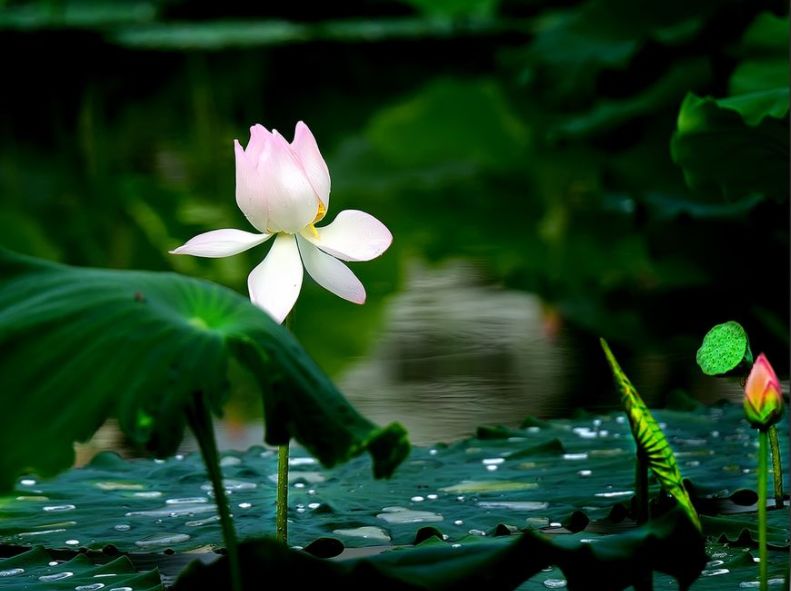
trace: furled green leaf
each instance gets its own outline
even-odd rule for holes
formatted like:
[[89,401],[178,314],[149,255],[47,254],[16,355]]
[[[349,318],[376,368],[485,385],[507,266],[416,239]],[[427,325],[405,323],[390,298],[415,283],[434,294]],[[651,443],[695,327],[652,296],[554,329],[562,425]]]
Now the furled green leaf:
[[601,344],[621,394],[621,402],[629,420],[634,438],[640,450],[646,456],[650,468],[663,488],[676,499],[679,505],[699,531],[701,527],[697,513],[685,488],[682,477],[672,450],[659,425],[626,375],[621,368],[605,340],[601,339]]
[[104,564],[94,564],[86,555],[78,555],[67,561],[53,559],[42,547],[38,546],[12,557],[0,560],[0,589],[6,591],[94,591],[99,589],[125,591],[164,591],[157,571],[137,572],[131,561],[124,555]]
[[49,476],[73,464],[73,442],[88,439],[104,420],[115,416],[126,436],[160,455],[173,452],[181,439],[184,425],[183,409],[194,392],[203,392],[215,413],[219,413],[225,400],[228,362],[232,354],[248,367],[261,383],[268,444],[284,444],[293,436],[327,466],[343,461],[367,449],[373,457],[376,476],[388,476],[409,452],[404,430],[397,423],[380,429],[356,413],[290,334],[244,298],[220,286],[172,274],[74,268],[0,251],[0,272],[4,279],[0,289],[0,387],[4,405],[0,420],[0,491],[12,488],[15,477],[26,469]]
[[752,364],[753,359],[747,334],[742,325],[733,320],[717,325],[710,329],[704,337],[701,347],[697,350],[696,361],[705,375],[724,375],[744,364]]

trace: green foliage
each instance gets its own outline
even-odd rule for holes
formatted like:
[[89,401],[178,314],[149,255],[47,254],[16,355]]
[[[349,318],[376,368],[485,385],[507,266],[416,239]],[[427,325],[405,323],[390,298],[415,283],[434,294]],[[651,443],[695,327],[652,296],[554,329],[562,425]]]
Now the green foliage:
[[601,344],[621,395],[621,402],[629,420],[634,438],[639,450],[647,460],[648,466],[656,477],[662,487],[668,494],[672,495],[697,529],[701,529],[699,517],[686,490],[675,456],[660,426],[618,363],[606,342],[601,338]]
[[[264,579],[285,580],[297,588],[313,588],[323,585],[348,589],[373,589],[406,590],[429,589],[457,591],[485,588],[503,591],[513,589],[545,568],[557,564],[563,572],[571,590],[617,591],[641,582],[655,570],[671,574],[685,590],[699,575],[706,561],[702,538],[679,513],[673,513],[627,534],[603,538],[593,545],[577,540],[552,539],[529,531],[515,538],[452,545],[434,540],[413,548],[388,552],[368,558],[340,561],[322,561],[284,547],[266,539],[243,543],[240,547],[246,589],[256,589]],[[223,557],[209,566],[195,561],[182,575],[174,586],[175,590],[217,589],[227,578],[227,561]]]
[[[492,533],[498,524],[522,529],[528,527],[554,534],[568,533],[550,523],[571,523],[573,514],[582,512],[587,523],[578,533],[580,537],[596,539],[633,527],[627,508],[633,494],[633,446],[630,425],[619,412],[528,425],[521,429],[484,430],[485,436],[500,432],[501,438],[472,438],[446,445],[413,448],[410,458],[391,480],[370,480],[370,462],[362,456],[330,469],[323,468],[300,447],[292,449],[289,525],[290,543],[305,547],[320,538],[334,538],[347,547],[413,544],[421,527],[434,526],[453,543],[463,543],[470,533]],[[160,460],[123,460],[113,453],[102,453],[84,468],[66,471],[52,480],[42,480],[34,475],[18,480],[16,490],[0,500],[0,544],[22,545],[34,542],[68,551],[66,540],[77,540],[80,547],[100,551],[107,543],[124,552],[192,551],[222,545],[221,532],[204,467],[197,453]],[[666,436],[672,441],[701,512],[719,517],[714,521],[704,520],[704,533],[713,539],[728,538],[737,547],[752,545],[750,534],[739,542],[743,527],[755,531],[754,512],[748,513],[755,501],[754,457],[744,452],[753,440],[739,404],[688,411],[656,410],[656,419],[666,424]],[[244,452],[224,452],[220,461],[239,539],[247,540],[273,534],[276,462],[275,451],[254,447]],[[780,549],[789,548],[784,511],[770,511],[770,542]],[[781,453],[788,454],[787,435],[780,433]],[[649,481],[652,493],[660,493],[654,479]]]
[[0,587],[5,591],[72,591],[76,589],[83,591],[91,591],[99,589],[117,589],[141,591],[164,591],[158,571],[137,572],[132,562],[125,556],[119,557],[103,564],[94,564],[86,555],[78,555],[67,561],[54,559],[42,546],[38,546],[9,558],[0,559]]
[[739,322],[729,321],[724,323],[716,325],[707,332],[700,347],[697,352],[696,357],[697,364],[705,375],[725,375],[741,367],[752,365],[753,359],[747,334]]
[[287,443],[292,436],[305,445],[321,461],[330,466],[367,450],[373,455],[375,475],[388,477],[409,451],[403,428],[396,424],[380,429],[356,413],[288,332],[242,297],[216,285],[170,274],[72,268],[12,254],[0,252],[0,266],[4,279],[0,292],[0,391],[5,393],[0,443],[8,449],[0,461],[0,489],[9,490],[16,476],[27,469],[49,476],[73,464],[73,441],[86,441],[106,418],[116,417],[123,432],[134,442],[160,455],[172,454],[182,437],[185,409],[195,392],[202,392],[214,413],[220,413],[227,396],[227,364],[233,356],[251,371],[260,384],[266,422],[266,441],[273,445]]
[[760,196],[782,202],[788,201],[789,150],[788,127],[789,98],[786,50],[788,43],[787,21],[767,13],[760,13],[746,31],[737,50],[742,59],[733,72],[729,81],[730,95],[725,98],[700,97],[691,92],[682,103],[671,147],[673,158],[683,169],[687,184],[700,195],[707,195],[706,199],[733,203]]

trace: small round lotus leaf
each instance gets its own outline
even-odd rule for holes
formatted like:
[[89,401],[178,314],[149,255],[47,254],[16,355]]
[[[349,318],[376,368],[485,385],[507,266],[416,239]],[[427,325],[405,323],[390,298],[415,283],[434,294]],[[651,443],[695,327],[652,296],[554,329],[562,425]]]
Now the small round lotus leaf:
[[697,362],[703,372],[708,375],[723,375],[737,368],[744,360],[751,364],[752,358],[747,333],[739,323],[734,321],[729,321],[713,327],[705,336],[696,356]]

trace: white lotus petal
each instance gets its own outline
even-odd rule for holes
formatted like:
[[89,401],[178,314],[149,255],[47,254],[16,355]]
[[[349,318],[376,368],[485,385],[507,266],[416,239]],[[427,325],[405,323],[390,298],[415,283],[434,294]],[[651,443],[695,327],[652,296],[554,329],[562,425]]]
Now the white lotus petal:
[[256,169],[256,164],[242,148],[238,140],[234,140],[236,171],[236,197],[237,205],[251,224],[260,231],[267,232],[268,220],[268,208],[266,200],[265,186],[263,181]]
[[300,162],[310,183],[324,207],[324,212],[328,211],[330,189],[331,185],[329,172],[325,161],[320,152],[314,136],[306,124],[301,121],[296,124],[294,139],[291,144],[292,149]]
[[274,131],[259,160],[258,173],[263,182],[262,186],[269,214],[268,230],[274,232],[283,231],[296,234],[314,220],[319,208],[319,200],[307,178],[303,168],[291,150],[290,146],[278,132]]
[[326,226],[316,229],[317,236],[309,228],[302,232],[302,236],[325,252],[345,261],[365,261],[370,260],[382,254],[392,244],[392,234],[379,220],[367,213],[356,210],[344,210],[337,215],[334,221]]
[[274,241],[270,250],[265,259],[253,269],[248,278],[248,288],[252,302],[263,309],[279,323],[283,321],[293,307],[300,292],[303,276],[303,269],[298,248],[294,236],[286,234],[279,234]]
[[311,277],[320,285],[329,291],[348,301],[359,304],[364,304],[366,297],[366,293],[364,287],[360,281],[346,265],[337,259],[321,251],[299,235],[297,240],[304,265]]
[[249,161],[257,167],[261,154],[264,150],[266,145],[272,138],[272,134],[263,126],[259,124],[256,124],[250,127],[250,139],[244,153],[248,156]]
[[194,237],[181,246],[171,251],[170,254],[185,254],[202,257],[217,258],[238,254],[266,241],[273,235],[269,234],[256,234],[235,229],[221,229],[200,234]]

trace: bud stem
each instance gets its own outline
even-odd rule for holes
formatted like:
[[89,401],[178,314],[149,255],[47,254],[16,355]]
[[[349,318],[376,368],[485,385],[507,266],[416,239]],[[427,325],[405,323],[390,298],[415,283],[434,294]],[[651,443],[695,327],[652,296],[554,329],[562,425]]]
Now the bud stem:
[[759,429],[758,488],[758,509],[759,531],[759,569],[760,591],[768,591],[768,568],[767,545],[767,504],[768,464],[767,460],[768,446],[768,434],[766,429]]
[[776,426],[772,425],[768,430],[769,440],[772,458],[775,504],[776,508],[783,508],[784,504],[784,496],[782,478],[782,468],[780,450],[778,436]]

